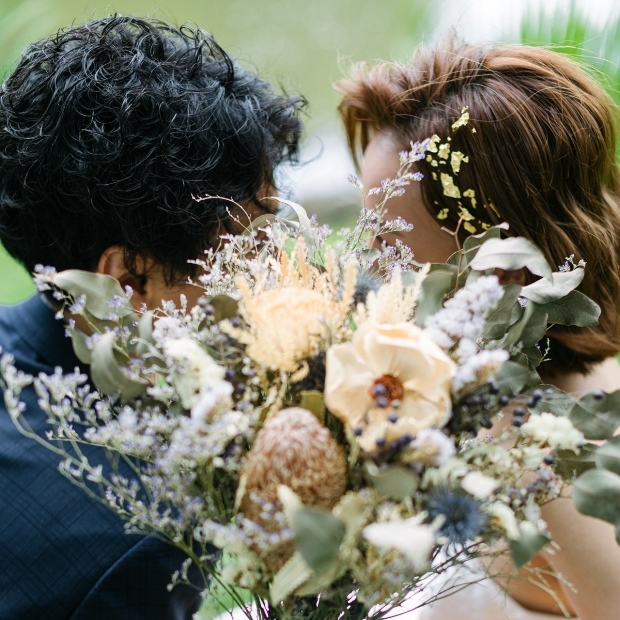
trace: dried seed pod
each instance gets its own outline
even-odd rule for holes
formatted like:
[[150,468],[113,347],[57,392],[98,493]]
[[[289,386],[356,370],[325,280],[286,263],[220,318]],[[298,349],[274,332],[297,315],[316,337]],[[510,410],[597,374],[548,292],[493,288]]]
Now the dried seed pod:
[[[347,466],[344,453],[325,426],[309,411],[299,408],[290,408],[281,411],[269,418],[259,433],[244,465],[245,489],[240,508],[245,517],[259,524],[268,531],[276,531],[277,525],[274,520],[266,517],[264,508],[266,504],[279,506],[278,485],[285,485],[295,492],[304,505],[331,510],[345,492],[347,483]],[[274,574],[293,553],[295,544],[287,542],[271,552],[265,562],[270,573]]]

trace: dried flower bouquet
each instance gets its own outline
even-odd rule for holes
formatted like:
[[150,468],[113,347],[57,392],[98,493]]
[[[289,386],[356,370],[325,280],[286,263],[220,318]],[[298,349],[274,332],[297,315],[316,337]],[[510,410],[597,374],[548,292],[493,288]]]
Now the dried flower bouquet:
[[[255,605],[248,618],[381,618],[430,579],[473,558],[497,555],[498,546],[510,548],[515,565],[524,566],[550,539],[539,508],[574,482],[577,506],[596,517],[617,521],[620,443],[613,439],[597,448],[586,439],[609,439],[620,423],[619,394],[588,394],[578,401],[539,380],[536,369],[545,356],[546,331],[551,324],[586,326],[598,320],[598,306],[576,290],[585,267],[570,260],[556,272],[529,240],[509,237],[500,225],[468,238],[446,264],[418,265],[406,246],[374,248],[376,236],[410,228],[401,220],[385,222],[381,205],[418,178],[410,169],[434,142],[428,141],[401,155],[401,173],[376,191],[384,196],[378,210],[363,209],[356,227],[334,235],[289,202],[289,216],[264,216],[247,235],[225,238],[222,248],[197,262],[204,297],[195,308],[164,303],[159,311],[135,313],[129,302],[131,294],[105,275],[41,268],[37,274],[38,287],[57,300],[60,316],[81,315],[93,331],[89,336],[67,323],[79,359],[90,366],[90,378],[83,373],[32,377],[17,371],[9,354],[2,356],[3,395],[19,429],[62,455],[61,472],[118,513],[129,530],[160,536],[187,552],[189,560],[172,578],[171,586],[188,580],[197,568],[211,597],[227,593],[239,606],[247,602],[239,588],[247,589]],[[43,438],[30,429],[20,403],[20,392],[33,384],[51,429]],[[533,276],[533,284],[501,286],[494,270],[526,268]],[[90,464],[81,448],[86,442],[110,451],[110,468]],[[483,433],[502,417],[508,422],[497,435]],[[426,602],[450,592],[439,589]]]

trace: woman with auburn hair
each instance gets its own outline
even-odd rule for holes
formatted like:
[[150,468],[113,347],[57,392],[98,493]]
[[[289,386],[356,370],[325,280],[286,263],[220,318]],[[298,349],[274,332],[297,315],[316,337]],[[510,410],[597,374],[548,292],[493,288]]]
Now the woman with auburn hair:
[[[413,183],[404,194],[387,202],[387,220],[400,216],[414,225],[412,232],[388,236],[380,241],[393,245],[397,238],[410,246],[419,262],[445,262],[465,236],[505,221],[509,224],[508,234],[527,237],[540,247],[551,265],[562,265],[569,254],[588,263],[580,290],[602,306],[599,325],[580,329],[557,326],[550,330],[550,360],[538,367],[543,381],[575,394],[599,388],[609,392],[620,389],[620,366],[614,357],[620,350],[620,173],[615,159],[617,108],[604,90],[569,59],[546,49],[521,46],[470,45],[451,38],[433,50],[421,46],[408,64],[382,63],[375,66],[355,65],[349,78],[336,85],[343,96],[340,111],[356,164],[363,153],[360,178],[366,190],[379,186],[383,179],[395,177],[399,167],[399,152],[408,149],[411,143],[434,136],[428,158],[417,165],[424,176],[420,183]],[[505,608],[496,588],[493,602],[493,588],[466,590],[431,607],[427,617],[442,618],[457,612],[462,619],[545,618],[561,613],[562,606],[583,620],[616,620],[620,609],[620,550],[610,524],[578,514],[570,498],[560,498],[543,507],[543,517],[560,549],[553,553],[543,552],[533,561],[537,568],[561,574],[574,590],[547,576],[543,589],[528,582],[533,573],[503,583],[508,595]],[[524,271],[499,273],[502,282],[526,283]],[[368,194],[365,205],[370,207],[381,198]],[[474,607],[469,602],[481,598],[487,597],[483,607]]]

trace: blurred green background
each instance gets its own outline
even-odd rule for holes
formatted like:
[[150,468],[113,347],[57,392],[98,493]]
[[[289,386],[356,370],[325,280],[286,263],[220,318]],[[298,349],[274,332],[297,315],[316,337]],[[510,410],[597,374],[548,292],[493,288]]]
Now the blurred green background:
[[[615,0],[515,0],[505,3],[494,0],[398,0],[210,0],[119,0],[115,3],[102,0],[0,0],[0,75],[5,75],[14,65],[22,49],[31,41],[47,36],[63,26],[118,12],[151,16],[176,23],[193,22],[211,32],[222,46],[245,66],[251,67],[273,83],[279,83],[286,89],[303,93],[310,102],[303,159],[310,163],[289,172],[293,196],[309,210],[336,224],[346,222],[355,213],[357,198],[355,192],[346,182],[347,172],[353,171],[337,122],[336,107],[338,98],[331,86],[350,62],[358,60],[395,59],[405,60],[419,41],[431,41],[449,28],[455,28],[467,40],[487,39],[516,41],[553,46],[594,68],[615,98],[620,102],[620,23]],[[34,291],[29,275],[12,261],[0,246],[0,303],[16,303]]]

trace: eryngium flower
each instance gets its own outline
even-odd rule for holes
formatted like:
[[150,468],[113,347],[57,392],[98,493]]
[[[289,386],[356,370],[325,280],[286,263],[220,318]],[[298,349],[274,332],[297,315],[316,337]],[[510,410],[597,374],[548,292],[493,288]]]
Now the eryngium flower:
[[450,390],[455,364],[421,329],[411,323],[381,324],[365,323],[355,333],[351,342],[333,346],[327,351],[326,366],[325,402],[330,411],[354,431],[363,449],[369,453],[408,436],[412,439],[421,429],[444,426],[449,419],[451,408]]
[[441,516],[445,519],[440,529],[440,533],[448,538],[452,543],[463,544],[474,539],[482,533],[487,522],[487,518],[480,509],[480,501],[465,495],[457,495],[445,487],[431,491],[426,506],[429,522]]
[[[269,418],[259,433],[244,465],[245,491],[239,508],[245,517],[259,524],[269,531],[273,529],[275,523],[264,510],[265,504],[279,505],[278,486],[285,485],[295,492],[304,505],[331,510],[337,503],[345,491],[347,483],[347,464],[342,450],[325,426],[310,412],[301,408],[291,408],[280,411]],[[272,553],[266,561],[267,569],[274,573],[293,554],[294,544],[289,542]]]

